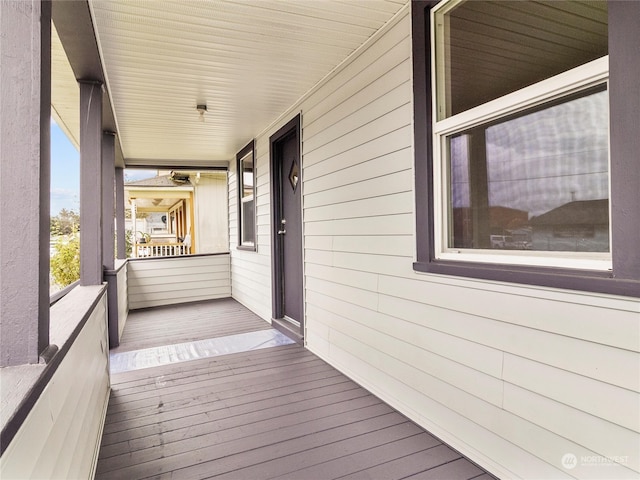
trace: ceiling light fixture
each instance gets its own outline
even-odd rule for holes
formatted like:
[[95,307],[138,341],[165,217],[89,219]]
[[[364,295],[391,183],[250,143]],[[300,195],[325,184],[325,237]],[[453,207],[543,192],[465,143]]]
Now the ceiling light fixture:
[[207,112],[207,105],[205,104],[199,104],[196,106],[196,110],[199,112],[200,116],[200,121],[203,122],[204,122],[204,113]]

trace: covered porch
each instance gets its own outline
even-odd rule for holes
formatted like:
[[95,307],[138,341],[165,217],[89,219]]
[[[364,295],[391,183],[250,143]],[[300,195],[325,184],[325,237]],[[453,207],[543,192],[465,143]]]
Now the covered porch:
[[[417,106],[432,107],[428,65],[430,9],[437,4],[454,8],[467,3],[418,0],[249,0],[136,2],[124,0],[29,0],[0,3],[0,93],[1,217],[0,334],[0,477],[13,479],[160,478],[483,478],[551,478],[637,478],[640,471],[640,322],[640,258],[631,242],[638,226],[640,136],[630,126],[637,126],[639,61],[633,46],[640,44],[640,2],[566,2],[605,12],[611,64],[593,81],[611,83],[612,171],[621,180],[611,183],[614,232],[623,232],[614,270],[591,275],[570,266],[545,284],[549,266],[522,266],[531,276],[512,275],[502,263],[487,276],[456,260],[444,270],[420,270],[419,255],[429,255],[435,226],[432,186],[445,190],[444,171],[428,165],[435,133]],[[187,209],[190,193],[161,209],[176,214],[176,241],[192,227],[191,249],[160,258],[126,258],[124,168],[202,173],[198,186],[206,201]],[[52,115],[80,150],[80,282],[54,304],[49,297],[50,125]],[[162,351],[177,357],[187,350],[189,360],[115,371],[115,366]],[[258,349],[238,347],[232,340],[272,335],[275,329],[294,341]],[[555,2],[510,2],[519,7]],[[228,349],[225,355],[193,354]],[[580,14],[562,13],[571,21]]]
[[[231,298],[131,311],[119,347],[111,351],[111,391],[96,472],[97,479],[200,478],[258,479],[265,478],[318,479],[343,478],[488,480],[493,477],[304,348],[281,335],[256,315]],[[182,344],[184,354],[168,355],[169,344]],[[210,346],[191,356],[187,353],[203,343],[210,340]]]

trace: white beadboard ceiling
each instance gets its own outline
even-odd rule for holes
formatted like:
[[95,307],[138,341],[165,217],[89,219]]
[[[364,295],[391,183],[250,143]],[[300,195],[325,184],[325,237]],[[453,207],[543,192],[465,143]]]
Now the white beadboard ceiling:
[[[233,160],[238,151],[343,61],[398,12],[409,0],[209,0],[187,1],[89,0],[125,160],[128,164],[149,165],[202,163]],[[201,123],[196,104],[206,104],[208,109]]]
[[51,70],[51,93],[52,115],[59,126],[65,133],[75,147],[79,148],[80,113],[78,107],[80,100],[79,87],[72,69],[66,56],[59,37],[54,25],[52,23]]

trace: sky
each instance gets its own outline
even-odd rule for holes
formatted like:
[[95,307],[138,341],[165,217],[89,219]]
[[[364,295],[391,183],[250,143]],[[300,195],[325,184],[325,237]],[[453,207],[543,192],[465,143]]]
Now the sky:
[[52,118],[51,123],[51,200],[50,211],[52,216],[57,215],[62,208],[69,210],[79,211],[79,153],[63,132]]
[[[504,121],[485,128],[485,148],[489,206],[507,207],[528,212],[529,218],[542,214],[572,201],[608,199],[608,96],[606,91],[602,91]],[[471,187],[469,175],[471,158],[467,134],[451,137],[450,154],[452,185],[451,194],[453,207],[469,207],[471,200]]]
[[[51,123],[51,199],[50,212],[52,216],[57,215],[63,208],[79,212],[79,191],[80,163],[79,152],[52,118]],[[156,170],[143,170],[125,169],[126,181],[139,180],[156,176]]]

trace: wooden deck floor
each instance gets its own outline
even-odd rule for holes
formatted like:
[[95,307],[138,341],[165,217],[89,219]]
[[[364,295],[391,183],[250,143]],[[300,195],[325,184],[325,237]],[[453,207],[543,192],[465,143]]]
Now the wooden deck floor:
[[[466,479],[488,480],[491,476],[299,345],[287,345],[121,373],[112,376],[112,389],[96,474],[97,479],[189,479],[196,478],[259,479],[281,478],[296,479]],[[175,343],[192,339],[218,337],[271,327],[235,301],[228,300],[135,312],[130,314],[119,351],[128,351],[165,342]]]

